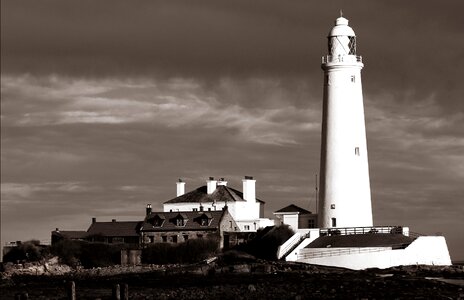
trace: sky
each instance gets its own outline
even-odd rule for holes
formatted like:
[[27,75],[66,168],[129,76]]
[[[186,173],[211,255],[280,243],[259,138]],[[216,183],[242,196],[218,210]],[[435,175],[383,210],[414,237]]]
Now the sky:
[[160,211],[164,202],[176,196],[176,179],[183,178],[188,191],[204,185],[208,177],[224,177],[230,186],[240,190],[243,176],[253,176],[257,181],[257,196],[266,202],[265,215],[272,218],[272,212],[292,203],[315,211],[315,176],[319,173],[323,75],[320,57],[327,54],[327,36],[341,9],[356,33],[358,55],[363,56],[362,76],[374,221],[375,225],[403,225],[420,234],[444,234],[453,260],[464,260],[464,84],[464,32],[464,1],[443,0],[439,5],[432,1],[345,1],[267,0],[131,1],[55,0],[19,1],[1,0],[1,243],[35,238],[49,243],[51,230],[87,230],[93,216],[101,221],[118,220],[142,220],[147,202]]

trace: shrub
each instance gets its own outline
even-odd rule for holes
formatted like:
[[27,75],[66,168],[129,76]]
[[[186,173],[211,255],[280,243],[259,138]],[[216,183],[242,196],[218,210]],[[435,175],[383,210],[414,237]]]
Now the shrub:
[[256,237],[250,241],[245,244],[237,246],[236,249],[237,250],[246,252],[258,258],[268,260],[277,260],[277,248],[294,235],[294,231],[287,225],[285,224],[279,226],[267,227],[258,231]]
[[12,262],[23,261],[32,262],[41,260],[47,257],[49,253],[49,246],[40,245],[40,241],[36,240],[31,240],[22,243],[10,250],[3,258],[3,262]]
[[115,245],[96,242],[97,243],[92,242],[71,240],[64,239],[52,246],[52,253],[58,256],[62,263],[75,267],[81,264],[84,268],[103,267],[118,264],[120,263],[120,251],[126,246],[123,244],[119,244]]
[[78,259],[81,255],[81,241],[77,241],[73,240],[64,239],[51,246],[51,253],[59,257],[61,263],[66,264],[72,267],[76,267],[79,263],[79,259]]

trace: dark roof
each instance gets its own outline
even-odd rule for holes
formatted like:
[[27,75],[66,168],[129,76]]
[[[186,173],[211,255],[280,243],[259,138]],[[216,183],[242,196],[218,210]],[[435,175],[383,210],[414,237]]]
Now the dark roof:
[[297,212],[300,214],[311,214],[313,213],[309,211],[293,204],[292,204],[276,211],[274,212],[277,213],[282,213]]
[[[165,202],[165,204],[176,203],[210,203],[220,201],[230,202],[241,201],[247,201],[243,199],[243,193],[239,191],[232,188],[226,186],[220,185],[216,189],[211,195],[207,194],[207,186],[202,186],[194,190],[172,199]],[[258,202],[265,203],[262,200],[256,199]]]
[[123,221],[121,222],[117,221],[115,222],[98,222],[92,223],[87,231],[88,235],[98,235],[116,237],[121,237],[138,236],[138,231],[139,227],[142,222],[136,221]]
[[[210,211],[206,212],[200,211],[166,212],[153,212],[148,215],[142,225],[140,229],[142,231],[165,231],[188,230],[204,230],[219,229],[220,221],[225,211],[221,210],[219,211]],[[156,217],[165,220],[159,226],[155,226],[153,221]],[[181,216],[185,222],[185,226],[177,226],[177,220]],[[201,225],[201,218],[208,218],[208,226]]]
[[52,234],[55,235],[59,236],[63,238],[70,239],[83,239],[87,237],[88,233],[85,231],[53,231]]
[[325,248],[329,247],[333,248],[340,247],[388,247],[395,246],[403,244],[410,244],[414,239],[410,237],[405,236],[401,234],[379,233],[373,233],[371,234],[343,235],[322,236],[318,238],[308,245],[306,248]]

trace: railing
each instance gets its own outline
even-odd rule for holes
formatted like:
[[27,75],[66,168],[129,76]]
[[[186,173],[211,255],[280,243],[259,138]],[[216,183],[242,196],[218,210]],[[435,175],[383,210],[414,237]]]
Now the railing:
[[[363,247],[365,248],[352,248],[334,249],[321,251],[298,254],[297,258],[298,260],[303,259],[319,258],[326,257],[339,256],[343,255],[363,253],[376,252],[380,252],[390,250],[394,249],[392,248],[394,247],[383,247],[367,248]],[[403,249],[405,248],[393,248],[395,249]]]
[[339,56],[325,55],[327,56],[322,56],[322,62],[323,64],[327,63],[346,62],[362,62],[362,56],[352,55],[337,55]]
[[295,233],[294,235],[278,248],[277,257],[279,259],[281,258],[291,250],[294,246],[300,242],[302,238],[300,234],[301,233]]
[[403,234],[403,227],[399,226],[376,226],[374,227],[357,227],[335,228],[328,228],[320,229],[320,236],[344,235],[368,234],[382,233],[399,234]]

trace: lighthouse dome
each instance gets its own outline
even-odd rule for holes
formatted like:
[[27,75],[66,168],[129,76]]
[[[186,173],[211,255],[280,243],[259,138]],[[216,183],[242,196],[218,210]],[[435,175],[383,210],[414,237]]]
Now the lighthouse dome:
[[331,30],[329,34],[329,37],[336,36],[355,36],[353,29],[349,26],[348,25],[349,20],[343,17],[340,17],[336,19],[335,24],[335,25]]

